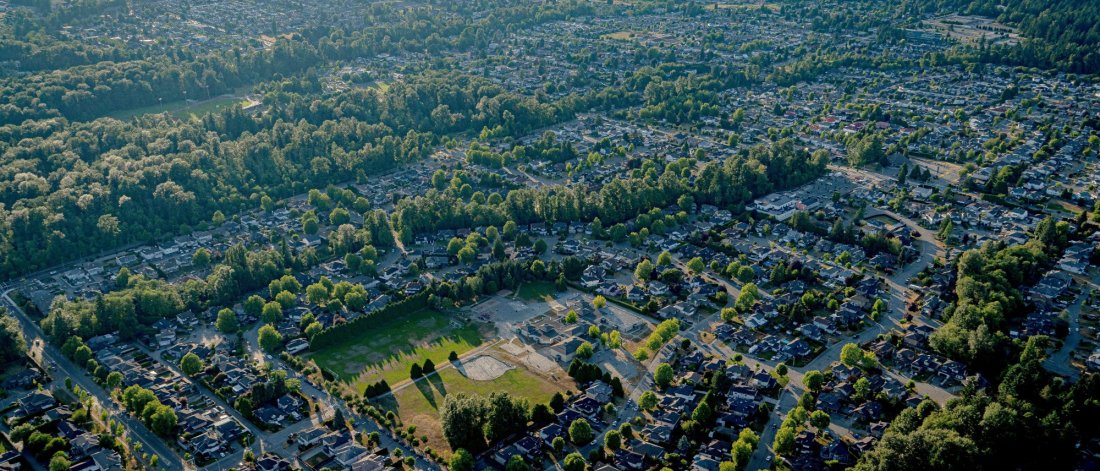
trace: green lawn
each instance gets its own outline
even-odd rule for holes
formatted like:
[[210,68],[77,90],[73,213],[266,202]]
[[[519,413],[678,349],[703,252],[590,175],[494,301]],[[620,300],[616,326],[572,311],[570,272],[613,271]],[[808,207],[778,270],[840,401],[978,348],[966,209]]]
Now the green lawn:
[[504,391],[518,397],[526,398],[531,404],[548,402],[555,392],[563,391],[572,384],[555,384],[523,368],[512,368],[496,379],[484,381],[471,380],[452,367],[440,371],[426,380],[422,380],[395,393],[394,397],[381,401],[380,406],[397,414],[404,426],[417,425],[416,436],[428,436],[428,446],[440,452],[449,451],[441,429],[438,410],[442,405],[444,396],[458,392],[486,396],[495,391]]
[[545,297],[551,295],[555,290],[554,284],[546,281],[536,281],[522,284],[518,289],[517,292],[518,297],[524,300],[532,301],[541,301],[545,299]]
[[195,119],[205,114],[241,104],[245,101],[238,97],[218,97],[191,105],[186,101],[179,101],[126,110],[110,114],[111,117],[122,120],[127,120],[134,117],[149,114],[155,114],[167,112],[182,119]]
[[452,317],[436,311],[427,309],[389,319],[382,319],[364,331],[358,339],[327,347],[311,354],[310,358],[323,368],[334,372],[339,379],[351,383],[360,394],[368,385],[383,379],[392,385],[409,378],[410,367],[415,363],[421,363],[428,357],[437,365],[446,364],[449,352],[454,351],[460,355],[481,344],[483,339],[477,327],[472,325],[456,327],[450,324]]

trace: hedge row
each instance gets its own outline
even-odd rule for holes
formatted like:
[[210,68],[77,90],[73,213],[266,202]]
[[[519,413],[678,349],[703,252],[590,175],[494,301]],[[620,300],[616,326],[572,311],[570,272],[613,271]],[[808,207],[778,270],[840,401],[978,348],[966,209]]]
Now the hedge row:
[[348,322],[330,327],[316,334],[310,341],[310,349],[314,351],[348,340],[360,337],[366,332],[370,330],[371,324],[378,319],[383,319],[388,317],[405,315],[425,308],[428,304],[428,299],[431,294],[431,289],[425,289],[424,291],[398,302],[392,303],[382,308]]

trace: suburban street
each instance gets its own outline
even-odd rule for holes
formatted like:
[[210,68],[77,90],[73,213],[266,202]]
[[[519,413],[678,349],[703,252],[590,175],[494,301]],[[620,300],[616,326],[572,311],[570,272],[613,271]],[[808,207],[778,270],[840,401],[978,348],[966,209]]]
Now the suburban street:
[[65,375],[72,379],[73,384],[79,386],[93,396],[100,407],[125,426],[129,436],[142,445],[143,450],[157,454],[162,465],[171,469],[193,469],[192,465],[184,461],[158,437],[150,431],[141,423],[119,408],[110,397],[109,393],[90,378],[83,368],[79,368],[57,350],[55,346],[48,342],[38,324],[28,317],[10,297],[10,291],[3,293],[3,301],[22,325],[29,346],[39,345],[31,351],[37,352],[43,366],[56,365],[57,370],[48,372],[51,376],[58,377]]

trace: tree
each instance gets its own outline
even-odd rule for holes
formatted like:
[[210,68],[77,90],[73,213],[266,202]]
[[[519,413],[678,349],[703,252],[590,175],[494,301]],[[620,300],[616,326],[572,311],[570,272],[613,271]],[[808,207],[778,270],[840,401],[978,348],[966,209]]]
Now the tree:
[[506,471],[530,471],[530,467],[524,460],[522,456],[518,455],[512,455],[506,465],[504,469]]
[[483,450],[486,445],[485,433],[483,427],[486,405],[483,397],[462,393],[455,393],[445,396],[440,412],[440,419],[444,436],[453,449],[461,448],[478,451]]
[[595,325],[590,325],[587,332],[588,336],[592,338],[597,339],[601,338],[601,332],[599,326]]
[[122,374],[116,371],[108,374],[106,381],[108,388],[112,390],[118,388],[122,384],[123,378]]
[[577,358],[586,359],[590,359],[594,352],[592,344],[586,341],[584,341],[576,350],[575,355]]
[[457,257],[459,262],[463,264],[468,264],[472,262],[476,259],[476,253],[474,249],[467,245],[461,248],[457,253]]
[[416,363],[413,363],[410,368],[410,378],[415,380],[423,376],[423,371],[421,365]]
[[550,445],[555,453],[559,453],[565,449],[565,439],[560,437],[554,437],[553,440],[550,440]]
[[653,391],[646,391],[642,393],[639,399],[639,407],[644,410],[651,411],[655,409],[658,403],[658,399],[656,395]]
[[649,279],[653,272],[654,268],[652,262],[649,261],[649,259],[644,259],[638,263],[634,272],[634,276],[639,280],[643,281]]
[[345,209],[341,207],[337,207],[332,210],[329,215],[329,223],[334,226],[339,226],[350,222],[350,216],[349,212]]
[[283,339],[281,335],[272,325],[268,324],[260,327],[258,334],[258,342],[261,348],[265,351],[271,353],[275,352],[281,347]]
[[311,212],[309,212],[301,218],[302,231],[306,234],[311,235],[317,234],[319,230],[319,221],[316,215]]
[[289,291],[284,290],[276,294],[274,302],[280,305],[282,308],[284,310],[293,308],[297,302],[297,296]]
[[433,361],[429,358],[425,360],[422,369],[425,375],[430,374],[435,371],[435,365]]
[[164,405],[160,405],[155,412],[151,416],[149,420],[150,427],[154,432],[166,437],[172,436],[175,433],[178,422],[178,418],[175,412],[171,407]]
[[667,363],[661,363],[656,369],[654,375],[654,381],[662,389],[666,388],[672,383],[674,372],[671,366]]
[[555,392],[551,398],[548,404],[555,413],[559,413],[564,410],[564,396],[559,392]]
[[750,266],[742,266],[737,269],[736,275],[737,279],[743,283],[749,283],[753,281],[755,277],[755,273]]
[[612,330],[609,335],[607,344],[609,348],[614,349],[621,348],[622,344],[621,337],[621,333],[617,330]]
[[686,265],[686,266],[691,273],[696,274],[702,273],[705,269],[705,263],[701,257],[695,257],[690,259]]
[[759,291],[757,287],[754,283],[746,283],[741,289],[735,304],[736,308],[742,312],[749,311],[759,298]]
[[67,471],[71,468],[71,463],[67,454],[62,451],[58,451],[51,457],[49,464],[49,471]]
[[306,298],[311,304],[318,305],[324,305],[329,298],[330,294],[328,288],[325,284],[319,282],[309,285],[306,289]]
[[451,458],[449,465],[450,471],[474,471],[475,461],[473,455],[463,448],[459,448],[454,453]]
[[262,310],[261,319],[263,323],[270,324],[275,323],[281,320],[283,315],[282,309],[282,305],[273,301],[265,304]]
[[939,227],[937,233],[937,238],[942,241],[948,241],[951,237],[953,230],[953,221],[949,218],[945,218]]
[[321,323],[316,321],[314,321],[305,326],[303,332],[307,339],[311,340],[318,334],[324,330],[324,329]]
[[853,383],[854,394],[853,395],[856,400],[860,400],[869,398],[870,392],[870,383],[866,376],[863,376]]
[[181,371],[188,376],[192,376],[202,370],[203,366],[202,360],[193,352],[189,352],[182,357],[179,364]]
[[592,303],[593,308],[597,310],[603,309],[606,305],[607,301],[602,295],[598,295],[593,298]]
[[529,405],[525,399],[512,397],[509,393],[499,391],[493,391],[486,400],[486,406],[483,419],[486,438],[492,444],[516,433],[523,431],[529,420]]
[[449,241],[447,247],[447,251],[448,255],[453,256],[457,256],[459,251],[466,246],[465,242],[463,239],[456,237],[452,237]]
[[773,449],[777,455],[787,456],[793,451],[795,439],[795,433],[793,428],[789,427],[781,427],[777,430],[773,445]]
[[824,382],[824,376],[819,370],[810,370],[805,373],[803,377],[803,385],[810,391],[816,394],[820,392]]
[[812,413],[809,420],[810,424],[817,428],[821,434],[829,426],[831,418],[829,414],[821,410],[817,410]]
[[581,446],[586,445],[592,441],[594,437],[593,429],[586,419],[580,418],[573,421],[569,426],[568,433],[571,441],[574,445]]
[[73,360],[77,365],[84,366],[86,365],[89,359],[93,358],[93,353],[91,349],[86,345],[80,345],[75,351],[73,356]]
[[842,348],[840,358],[842,363],[850,367],[858,367],[864,369],[874,368],[877,364],[877,360],[872,352],[863,351],[856,343],[847,343]]
[[548,247],[546,241],[540,238],[535,241],[532,247],[536,254],[540,255],[545,253]]
[[518,231],[517,224],[511,220],[507,220],[502,227],[501,234],[502,238],[508,241],[514,240]]
[[554,421],[556,417],[548,404],[538,403],[533,406],[531,416],[534,423],[538,425],[541,424],[548,424]]
[[567,324],[572,324],[578,322],[578,315],[575,310],[570,309],[564,317],[563,322]]
[[197,267],[202,268],[208,267],[211,262],[211,256],[210,252],[205,248],[201,247],[193,253],[192,260],[192,264]]
[[6,308],[0,308],[0,363],[8,363],[16,360],[25,355],[27,347],[24,335],[18,321],[13,317],[9,315]]
[[263,298],[257,295],[252,295],[247,298],[243,304],[243,308],[246,314],[254,318],[258,318],[261,315],[265,302]]
[[759,441],[759,436],[755,434],[750,428],[743,428],[734,444],[731,451],[731,456],[733,463],[735,469],[744,469],[751,458],[751,456]]
[[338,407],[334,407],[333,426],[339,429],[347,427],[347,421],[345,417],[342,409]]
[[611,430],[606,433],[604,439],[604,447],[612,451],[619,449],[622,445],[622,437],[620,433],[616,430]]
[[858,140],[853,139],[848,148],[849,154],[848,159],[851,166],[862,166],[881,163],[885,161],[885,153],[883,146],[882,138],[877,134],[869,134]]
[[692,420],[698,423],[703,424],[709,423],[710,419],[712,418],[713,410],[710,405],[707,404],[707,401],[701,401],[692,412]]
[[667,251],[663,251],[658,255],[657,260],[657,266],[666,266],[672,264],[672,259],[671,254]]
[[218,311],[216,322],[215,324],[217,329],[224,334],[230,334],[235,333],[240,330],[240,326],[238,318],[235,312],[228,308],[224,308]]
[[581,454],[574,452],[566,456],[563,462],[563,471],[585,471],[586,466],[587,464]]

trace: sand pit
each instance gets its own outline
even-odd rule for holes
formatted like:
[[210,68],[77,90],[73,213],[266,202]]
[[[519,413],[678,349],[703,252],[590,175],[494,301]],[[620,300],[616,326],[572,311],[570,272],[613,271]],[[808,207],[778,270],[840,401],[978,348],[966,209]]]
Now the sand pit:
[[509,370],[515,367],[498,359],[490,356],[481,355],[471,360],[464,362],[457,368],[463,375],[472,380],[483,381],[493,380],[500,377]]

